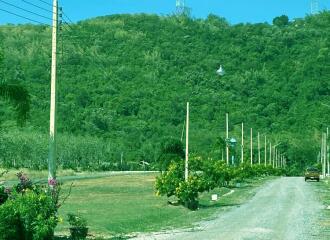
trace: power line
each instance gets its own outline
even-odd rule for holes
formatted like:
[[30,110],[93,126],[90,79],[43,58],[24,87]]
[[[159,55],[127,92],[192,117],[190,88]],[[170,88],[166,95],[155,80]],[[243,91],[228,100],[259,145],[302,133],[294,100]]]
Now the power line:
[[53,14],[53,11],[50,10],[39,6],[28,1],[24,0],[21,1],[26,2],[24,3],[28,4],[36,8],[49,12]]
[[43,0],[38,0],[38,1],[50,6],[52,7],[54,6],[50,3]]
[[2,11],[12,15],[14,15],[21,18],[34,22],[40,24],[44,25],[48,25],[49,27],[49,24],[44,23],[37,20],[32,19],[21,15],[16,13],[14,13],[10,11],[0,8],[0,11]]
[[36,16],[38,16],[48,20],[53,20],[50,18],[42,15],[29,10],[23,8],[7,2],[2,0],[0,0],[0,2],[1,2],[8,5],[21,10],[27,12]]

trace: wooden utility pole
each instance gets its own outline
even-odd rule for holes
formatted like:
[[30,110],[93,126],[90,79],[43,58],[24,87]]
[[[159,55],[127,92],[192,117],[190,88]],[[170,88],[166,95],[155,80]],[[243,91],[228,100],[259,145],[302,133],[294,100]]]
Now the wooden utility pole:
[[251,127],[250,132],[250,155],[251,167],[253,164],[253,130]]
[[264,150],[264,164],[266,167],[267,163],[267,136],[265,135]]
[[244,123],[242,123],[241,133],[242,131],[241,138],[241,163],[244,163]]
[[56,179],[56,73],[57,61],[56,63],[57,49],[57,39],[58,17],[58,0],[53,0],[53,13],[52,36],[52,52],[51,75],[51,88],[50,111],[50,136],[49,147],[48,170],[48,178],[49,182]]
[[229,164],[229,148],[228,144],[229,134],[229,115],[230,114],[226,113],[226,162],[228,166]]
[[189,153],[189,102],[187,102],[187,107],[186,124],[186,140],[185,163],[185,180],[187,183],[188,179],[188,174],[189,176],[188,169]]
[[261,164],[261,160],[260,145],[260,134],[258,131],[258,162],[259,166]]

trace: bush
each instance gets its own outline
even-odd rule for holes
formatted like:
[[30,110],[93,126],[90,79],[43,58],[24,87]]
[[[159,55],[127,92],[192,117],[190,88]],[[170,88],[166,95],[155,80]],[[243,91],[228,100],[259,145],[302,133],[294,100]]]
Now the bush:
[[16,210],[15,204],[13,202],[9,201],[5,204],[0,206],[0,240],[26,240],[24,239],[23,228],[22,223],[20,219],[19,214]]
[[0,205],[1,205],[7,201],[9,192],[10,191],[9,189],[2,186],[0,186]]
[[19,177],[20,183],[13,187],[12,192],[6,191],[8,196],[4,203],[0,207],[0,240],[46,240],[52,239],[55,227],[57,226],[58,221],[57,217],[58,205],[58,199],[59,189],[57,185],[51,190],[46,186],[34,185],[30,179],[22,173],[16,174]]
[[186,182],[187,181],[180,182],[179,186],[176,189],[176,195],[179,200],[179,204],[180,203],[185,206],[189,209],[192,210],[196,210],[198,207],[198,198],[199,192],[204,190],[203,189],[202,184],[200,178],[196,176],[192,177],[189,177],[188,181]]
[[156,178],[156,194],[159,195],[165,195],[168,197],[174,196],[176,193],[176,188],[179,186],[180,182],[184,181],[184,168],[182,163],[178,163],[172,162],[169,166],[167,171],[163,172],[160,176]]
[[203,192],[212,190],[217,187],[227,186],[230,182],[235,180],[240,182],[250,178],[274,175],[277,176],[284,175],[285,171],[282,169],[276,169],[271,166],[257,165],[252,166],[248,163],[241,164],[237,167],[233,166],[228,166],[225,162],[212,160],[213,159],[204,160],[199,157],[195,157],[190,160],[189,165],[189,171],[190,177],[186,183],[184,179],[184,168],[183,161],[179,162],[172,162],[166,171],[156,178],[156,187],[157,195],[168,196],[166,197],[177,196],[179,203],[180,203],[190,209],[194,210],[198,208],[198,195]]

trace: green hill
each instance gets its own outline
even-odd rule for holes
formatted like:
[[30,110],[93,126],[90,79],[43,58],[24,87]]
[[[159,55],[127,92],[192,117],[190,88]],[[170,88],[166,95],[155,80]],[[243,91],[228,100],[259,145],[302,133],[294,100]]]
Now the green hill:
[[[105,168],[118,166],[122,151],[126,162],[154,161],[158,158],[159,145],[164,137],[172,137],[180,139],[185,117],[185,105],[188,100],[191,106],[191,151],[197,154],[218,158],[222,157],[218,137],[224,138],[226,112],[230,113],[230,135],[240,139],[240,123],[244,121],[246,128],[246,149],[248,149],[248,136],[250,127],[269,137],[273,143],[282,142],[281,148],[289,158],[290,163],[303,167],[310,162],[315,162],[320,140],[320,134],[328,122],[330,108],[325,105],[330,103],[330,12],[323,12],[317,15],[309,16],[286,23],[278,22],[274,25],[264,23],[230,25],[225,19],[212,15],[205,19],[193,19],[188,17],[145,15],[115,15],[86,20],[70,26],[64,25],[59,37],[58,108],[59,160],[64,167],[80,164],[92,168],[100,164]],[[5,81],[23,83],[31,94],[32,105],[31,116],[26,128],[15,130],[13,112],[6,103],[0,102],[0,121],[3,131],[0,138],[2,142],[0,160],[12,164],[13,155],[17,158],[17,165],[36,162],[46,164],[49,109],[51,29],[45,26],[27,25],[2,25],[0,31],[5,58]],[[215,74],[221,63],[227,74],[222,77]],[[16,153],[9,152],[12,147]]]

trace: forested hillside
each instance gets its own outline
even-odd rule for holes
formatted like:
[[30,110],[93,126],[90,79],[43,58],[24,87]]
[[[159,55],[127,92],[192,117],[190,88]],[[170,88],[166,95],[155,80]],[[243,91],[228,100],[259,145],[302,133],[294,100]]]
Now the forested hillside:
[[[159,157],[159,147],[165,137],[181,138],[185,115],[186,101],[191,103],[191,151],[199,155],[221,158],[221,140],[225,135],[225,112],[230,114],[230,135],[240,139],[240,123],[244,121],[246,128],[246,151],[248,151],[249,127],[266,135],[273,143],[280,142],[291,163],[302,167],[309,162],[315,161],[320,141],[320,134],[328,122],[330,110],[325,104],[330,104],[330,12],[323,12],[319,14],[288,22],[276,21],[274,25],[264,23],[231,25],[224,19],[211,15],[206,19],[194,19],[184,16],[128,15],[115,15],[86,20],[70,26],[64,25],[59,36],[58,105],[59,161],[65,167],[81,165],[93,168],[98,165],[105,169],[118,167],[122,151],[126,163],[144,161],[153,163]],[[16,129],[14,112],[6,102],[0,102],[0,122],[2,131],[0,135],[0,160],[8,164],[15,160],[15,165],[21,164],[35,166],[34,162],[46,166],[48,138],[50,78],[51,32],[50,27],[31,25],[0,25],[1,43],[4,53],[4,81],[24,84],[30,93],[32,102],[30,118],[24,128]],[[215,73],[222,64],[227,74],[221,78]]]

